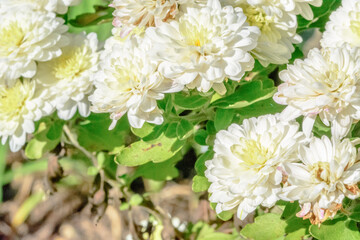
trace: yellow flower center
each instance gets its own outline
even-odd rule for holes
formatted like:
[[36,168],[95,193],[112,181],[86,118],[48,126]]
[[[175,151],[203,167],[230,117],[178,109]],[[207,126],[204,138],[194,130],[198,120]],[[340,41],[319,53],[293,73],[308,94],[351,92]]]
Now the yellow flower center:
[[191,46],[202,47],[206,44],[210,42],[208,29],[205,26],[201,25],[197,25],[193,24],[186,20],[180,20],[179,27],[180,32],[184,38],[187,45]]
[[271,31],[271,27],[270,24],[274,22],[273,18],[269,16],[267,16],[265,12],[262,8],[248,5],[244,7],[243,6],[244,13],[247,17],[247,19],[248,23],[252,26],[258,26],[261,31],[262,32]]
[[54,60],[53,73],[55,77],[59,80],[66,79],[72,79],[80,75],[84,71],[92,67],[91,60],[91,50],[86,46],[82,47],[78,47],[62,55],[58,58]]
[[310,168],[313,178],[317,179],[319,181],[324,182],[328,184],[331,182],[330,177],[331,177],[330,172],[330,164],[327,162],[318,162],[316,163],[310,167]]
[[240,144],[236,144],[232,146],[230,148],[233,154],[238,158],[242,160],[244,165],[251,168],[254,167],[262,167],[268,160],[272,158],[272,154],[269,150],[265,148],[258,142],[254,140],[250,139],[241,138],[240,140]]
[[1,26],[0,31],[0,37],[1,35],[0,44],[0,56],[1,56],[5,57],[9,55],[15,50],[20,47],[23,42],[25,39],[25,33],[24,29],[20,26],[18,22],[14,21],[4,26]]
[[10,119],[19,115],[22,111],[25,105],[27,100],[31,98],[33,94],[33,85],[28,80],[24,80],[23,84],[19,79],[14,86],[10,88],[4,86],[0,88],[0,120]]

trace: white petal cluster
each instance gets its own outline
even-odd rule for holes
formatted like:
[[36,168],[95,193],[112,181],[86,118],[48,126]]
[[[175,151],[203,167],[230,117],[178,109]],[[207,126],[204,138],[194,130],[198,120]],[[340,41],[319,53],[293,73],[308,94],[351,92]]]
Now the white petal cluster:
[[214,150],[215,154],[213,159],[206,162],[207,169],[205,175],[208,179],[211,185],[208,191],[211,195],[209,199],[212,202],[217,203],[216,208],[217,213],[224,211],[237,211],[237,215],[240,219],[244,219],[248,214],[252,212],[260,205],[266,207],[273,207],[279,198],[278,194],[281,192],[282,172],[277,168],[284,163],[296,160],[298,145],[305,140],[304,135],[298,131],[300,125],[295,122],[281,122],[278,115],[265,115],[258,118],[252,118],[244,120],[242,125],[232,124],[227,130],[223,130],[217,133],[215,141]]
[[48,61],[61,55],[60,48],[68,43],[67,38],[62,34],[68,30],[64,24],[64,20],[56,17],[55,13],[50,13],[22,10],[10,10],[0,15],[0,78],[8,84],[21,76],[28,78],[33,77],[36,72],[36,61]]
[[[276,0],[275,2],[278,7],[282,7],[285,11],[298,15],[300,14],[303,17],[308,20],[312,20],[314,17],[312,10],[310,6],[311,5],[316,6],[314,7],[319,7],[323,4],[323,0]],[[274,1],[272,0],[262,0],[265,1]],[[258,1],[256,0],[250,0],[256,2]]]
[[344,46],[340,48],[318,49],[312,49],[305,60],[296,60],[293,65],[289,65],[287,70],[280,72],[280,77],[284,82],[278,87],[278,91],[274,96],[274,100],[280,104],[288,105],[282,113],[283,120],[294,119],[301,115],[305,116],[303,123],[303,129],[306,135],[310,135],[316,117],[319,116],[323,123],[329,126],[332,122],[332,134],[336,137],[342,137],[346,135],[354,121],[360,120],[360,64],[359,49]]
[[1,0],[0,5],[0,12],[6,11],[10,9],[10,8],[27,9],[31,9],[37,11],[43,11],[54,12],[60,14],[65,14],[68,10],[68,6],[73,6],[78,4],[82,1],[80,0]]
[[87,35],[83,33],[81,34],[68,34],[71,44],[61,49],[62,51],[62,55],[49,61],[40,63],[38,65],[38,71],[34,78],[36,80],[42,85],[47,88],[49,92],[46,98],[56,107],[58,115],[61,119],[68,120],[73,117],[77,109],[78,109],[81,116],[87,117],[90,113],[90,104],[88,100],[88,95],[92,93],[93,85],[92,77],[98,69],[98,61],[99,57],[97,36],[94,32]]
[[255,48],[259,33],[258,28],[249,26],[246,22],[246,17],[240,8],[234,9],[230,6],[222,8],[218,0],[209,0],[207,6],[203,7],[188,7],[183,15],[178,20],[163,24],[155,28],[147,28],[146,35],[156,43],[153,51],[156,59],[162,62],[159,67],[160,73],[178,83],[185,85],[190,89],[197,88],[198,91],[205,92],[209,91],[212,87],[222,94],[226,91],[223,82],[227,77],[233,80],[240,80],[246,71],[251,70],[254,64],[254,60],[249,52]]
[[293,12],[288,12],[284,10],[285,8],[292,9],[277,1],[257,0],[238,0],[236,1],[224,1],[223,5],[231,4],[233,6],[242,8],[244,13],[247,17],[247,21],[251,26],[255,26],[259,28],[261,32],[256,48],[251,53],[256,57],[263,66],[267,66],[271,63],[276,64],[281,64],[288,63],[288,61],[291,57],[292,52],[295,50],[293,46],[294,43],[300,43],[302,40],[300,36],[296,34],[297,24],[296,14]]
[[98,112],[110,112],[113,122],[109,129],[114,128],[116,123],[126,112],[131,126],[138,128],[142,127],[145,121],[156,124],[161,124],[163,121],[162,112],[157,105],[157,100],[164,99],[164,93],[180,91],[183,87],[165,78],[157,71],[158,67],[158,62],[154,61],[149,57],[148,53],[151,47],[151,42],[135,35],[129,38],[124,42],[115,42],[115,38],[110,45],[113,51],[104,51],[105,55],[101,57],[100,70],[96,76],[95,83],[96,89],[93,95],[89,98],[93,105],[91,111]]
[[111,6],[115,8],[113,25],[121,29],[120,37],[124,37],[130,33],[135,27],[141,28],[144,27],[157,26],[164,22],[175,18],[179,11],[178,6],[180,1],[181,2],[185,0],[114,0]]
[[248,4],[255,5],[269,5],[269,4],[277,7],[289,13],[303,16],[305,19],[310,20],[314,18],[313,13],[311,8],[310,5],[312,5],[316,7],[320,7],[322,4],[323,0],[220,0],[222,1],[224,5],[238,5],[247,1]]
[[360,47],[360,0],[342,0],[342,6],[340,7],[330,15],[330,21],[326,25],[326,30],[323,34],[323,38],[321,41],[322,47],[341,47],[345,43],[346,43],[353,47]]
[[284,168],[288,175],[288,182],[290,186],[284,188],[281,198],[288,201],[294,201],[298,200],[303,209],[296,216],[311,220],[311,224],[320,224],[329,217],[332,218],[342,206],[342,202],[345,197],[352,199],[360,197],[360,191],[357,185],[360,180],[360,159],[355,148],[348,138],[340,141],[332,139],[331,141],[328,137],[324,136],[320,139],[314,137],[310,142],[309,146],[300,145],[299,152],[299,157],[302,163],[284,163]]
[[35,81],[31,81],[27,79],[21,80],[16,80],[12,87],[8,87],[4,85],[0,85],[0,136],[2,139],[2,144],[5,144],[9,140],[10,149],[14,152],[19,150],[26,142],[26,133],[33,133],[35,129],[34,122],[38,120],[43,116],[51,113],[53,109],[51,105],[47,102],[43,98],[46,93],[46,91],[41,90]]

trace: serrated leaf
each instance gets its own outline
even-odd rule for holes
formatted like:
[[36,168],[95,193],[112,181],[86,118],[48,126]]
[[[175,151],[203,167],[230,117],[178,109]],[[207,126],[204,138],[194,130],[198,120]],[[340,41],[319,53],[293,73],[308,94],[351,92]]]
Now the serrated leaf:
[[127,166],[138,166],[150,162],[156,163],[165,161],[173,156],[182,148],[183,144],[176,138],[169,138],[162,134],[159,138],[148,142],[141,140],[133,143],[127,147],[121,150],[119,154],[116,156],[115,161],[119,164]]
[[255,222],[251,224],[248,224],[244,227],[240,233],[245,236],[251,239],[262,240],[277,239],[282,237],[286,235],[285,234],[286,223],[280,219],[280,215],[270,213],[256,217]]
[[193,132],[193,130],[194,126],[188,121],[184,119],[181,119],[180,122],[178,122],[176,130],[177,136],[180,140],[182,140],[188,138]]
[[341,217],[343,218],[339,218],[332,220],[328,220],[321,224],[320,228],[316,225],[312,225],[310,228],[310,232],[312,236],[320,240],[337,240],[341,239],[352,240],[356,240],[360,239],[360,234],[359,230],[355,221],[347,220],[346,221],[346,217]]
[[193,179],[192,190],[195,192],[200,192],[205,191],[209,188],[210,184],[207,179],[206,177],[196,175]]
[[174,95],[174,104],[180,108],[185,109],[192,110],[200,108],[208,102],[209,102],[209,99],[205,97],[199,95],[187,96],[182,93],[178,93]]

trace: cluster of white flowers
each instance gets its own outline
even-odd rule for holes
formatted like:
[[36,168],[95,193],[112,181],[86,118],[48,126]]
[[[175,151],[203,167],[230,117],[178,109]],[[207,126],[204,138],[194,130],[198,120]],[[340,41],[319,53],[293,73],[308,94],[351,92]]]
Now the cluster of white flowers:
[[1,0],[0,5],[0,99],[0,136],[4,145],[9,138],[10,150],[17,151],[26,143],[26,134],[35,132],[34,122],[58,110],[59,117],[65,120],[70,119],[78,109],[82,116],[88,117],[90,105],[87,97],[93,92],[93,74],[97,71],[98,59],[98,43],[96,34],[67,34],[68,27],[64,24],[64,20],[55,14],[65,14],[69,6],[78,4],[81,0]]
[[[163,99],[166,93],[178,92],[186,88],[206,93],[212,89],[221,95],[226,93],[224,82],[228,79],[237,81],[254,68],[255,59],[263,65],[287,63],[294,49],[293,44],[303,41],[297,33],[297,18],[298,14],[309,20],[314,17],[310,6],[321,6],[321,0],[114,0],[110,6],[114,8],[113,35],[105,42],[104,50],[100,52],[96,34],[70,34],[64,20],[55,14],[65,14],[70,6],[78,4],[81,0],[1,0],[0,6],[0,137],[3,144],[8,141],[12,151],[17,151],[26,143],[26,135],[35,132],[34,122],[57,111],[59,118],[69,121],[77,112],[85,118],[92,112],[108,112],[113,121],[109,129],[114,128],[118,120],[126,114],[132,127],[141,128],[145,122],[162,124],[164,120],[157,101]],[[244,120],[241,125],[233,124],[226,130],[219,131],[216,136],[213,159],[206,162],[206,176],[211,184],[209,189],[210,201],[216,203],[216,212],[229,211],[237,212],[238,218],[243,219],[259,206],[273,207],[278,200],[299,201],[302,210],[296,215],[309,220],[314,224],[320,224],[328,218],[332,218],[342,207],[342,202],[345,197],[352,199],[359,197],[360,157],[355,148],[355,143],[345,138],[354,123],[360,120],[360,0],[343,0],[341,8],[332,13],[321,41],[322,49],[312,49],[305,60],[297,60],[280,74],[281,84],[273,99],[278,103],[287,106],[281,114],[263,116]],[[319,138],[313,136],[312,131],[317,116],[324,124],[331,127],[332,138],[325,137]],[[300,116],[304,116],[302,127],[294,120]]]
[[247,215],[255,210],[260,205],[267,207],[273,207],[278,199],[281,191],[281,183],[283,180],[282,172],[278,169],[286,162],[296,161],[298,145],[302,142],[306,140],[303,133],[299,132],[299,124],[293,121],[287,122],[281,122],[278,115],[267,115],[256,118],[245,119],[242,125],[232,124],[227,130],[223,130],[217,133],[214,148],[215,154],[213,159],[206,162],[207,169],[205,175],[212,184],[208,190],[211,195],[209,200],[216,203],[216,213],[237,209],[237,216],[243,220]]
[[[338,211],[342,209],[343,198],[355,199],[360,197],[358,185],[360,181],[360,155],[355,148],[356,142],[346,138],[352,125],[360,120],[360,0],[343,0],[341,7],[332,13],[321,41],[322,49],[312,49],[305,60],[297,60],[280,73],[280,79],[284,81],[278,88],[278,92],[273,96],[276,102],[287,106],[281,114],[263,116],[246,120],[241,125],[233,124],[227,130],[220,131],[216,136],[213,159],[206,162],[207,170],[205,174],[211,184],[209,189],[210,201],[217,203],[216,212],[228,211],[237,212],[237,216],[242,220],[259,206],[272,207],[279,198],[286,201],[299,201],[301,209],[297,216],[319,225],[329,218],[333,218]],[[244,1],[232,1],[234,5],[260,6],[263,10],[271,4],[271,9],[282,8],[288,14],[299,14],[308,19],[313,17],[308,4],[319,5],[322,1]],[[326,136],[320,138],[313,136],[312,129],[317,116],[323,123],[331,128],[331,139]],[[302,131],[298,131],[298,124],[293,120],[303,115]],[[262,64],[266,65],[256,53],[260,47],[259,43],[252,53]],[[261,35],[259,39],[261,42],[264,32],[261,28]],[[290,42],[291,35],[287,38]],[[273,47],[277,50],[282,48]]]
[[145,122],[160,124],[164,121],[155,101],[164,98],[164,93],[179,91],[183,88],[196,89],[201,92],[207,92],[212,89],[221,95],[227,93],[223,82],[229,79],[237,81],[242,79],[246,71],[251,71],[254,66],[254,57],[265,66],[271,63],[282,64],[288,62],[294,49],[292,44],[301,42],[300,36],[296,34],[297,22],[297,15],[300,14],[309,19],[313,17],[310,5],[318,6],[322,4],[321,0],[264,1],[239,0],[235,1],[217,0],[114,0],[110,6],[114,7],[113,36],[106,41],[105,49],[100,62],[100,69],[95,81],[96,89],[91,101],[93,105],[92,112],[109,112],[113,120],[112,129],[118,119],[127,113],[131,126],[138,128]]

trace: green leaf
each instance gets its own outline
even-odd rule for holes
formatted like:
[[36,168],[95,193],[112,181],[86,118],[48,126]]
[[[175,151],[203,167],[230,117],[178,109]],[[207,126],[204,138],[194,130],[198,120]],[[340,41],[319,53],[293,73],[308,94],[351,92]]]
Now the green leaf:
[[180,140],[182,140],[188,138],[193,132],[194,126],[188,121],[182,118],[180,122],[178,122],[176,130],[177,136]]
[[117,156],[116,155],[115,161],[119,164],[127,166],[138,166],[146,163],[151,162],[157,163],[165,161],[173,156],[182,148],[183,144],[180,144],[178,138],[169,138],[162,134],[158,139],[152,140],[148,142],[141,140],[133,143],[127,147],[121,150]]
[[318,7],[311,6],[312,10],[314,14],[314,19],[310,20],[310,21],[303,18],[302,16],[298,15],[298,27],[297,31],[299,32],[305,29],[314,28],[319,28],[322,33],[325,29],[325,26],[329,19],[330,14],[335,10],[341,5],[341,1],[333,0],[323,0],[323,2],[322,6]]
[[198,240],[239,240],[241,239],[239,235],[236,233],[232,234],[228,234],[217,232],[215,232],[215,229],[207,224],[203,222],[198,222],[193,226],[192,231],[192,232],[196,232],[198,233],[195,239]]
[[76,18],[69,21],[71,25],[75,26],[76,27],[84,27],[89,26],[96,25],[107,20],[112,21],[113,17],[112,13],[114,10],[113,8],[101,6],[94,6],[95,12],[93,13],[86,13],[76,16]]
[[[47,137],[50,129],[53,122],[47,119],[43,122],[41,122],[36,133],[34,135],[33,139],[30,140],[25,149],[25,154],[28,158],[33,159],[38,159],[42,157],[44,153],[45,153],[53,149],[59,144],[61,135],[61,131],[59,135],[58,133],[58,138],[52,140]],[[51,134],[49,135],[53,135],[55,134]]]
[[252,117],[256,117],[267,114],[273,114],[281,112],[286,106],[277,104],[272,98],[268,98],[270,99],[263,100],[255,103],[251,105],[237,110],[237,114],[238,112],[244,119]]
[[46,136],[49,140],[56,140],[60,138],[61,136],[63,127],[65,123],[65,121],[56,119],[52,124],[51,124],[48,132]]
[[169,123],[169,124],[165,132],[165,135],[170,138],[174,138],[177,137],[177,130],[178,122],[173,122]]
[[205,163],[206,161],[212,159],[214,154],[214,153],[211,149],[200,156],[197,160],[195,164],[195,169],[198,175],[201,176],[205,176],[204,173],[205,172],[207,168],[206,169]]
[[310,225],[311,225],[309,220],[304,220],[300,218],[299,218],[294,215],[294,216],[286,221],[287,226],[286,226],[285,230],[287,234],[285,238],[285,240],[300,240],[305,239],[305,236],[309,234],[309,231],[308,230]]
[[3,197],[3,187],[4,185],[3,178],[6,166],[6,158],[7,152],[8,150],[6,145],[1,145],[0,143],[0,204],[2,203]]
[[235,112],[234,109],[224,109],[220,108],[216,110],[214,122],[216,130],[219,131],[223,129],[225,129],[232,123],[233,117]]
[[351,212],[350,216],[348,217],[351,219],[357,222],[360,222],[360,205],[357,205]]
[[129,203],[132,206],[136,206],[140,205],[143,201],[143,197],[142,199],[141,195],[137,194],[135,194],[131,196]]
[[227,221],[231,219],[233,217],[234,213],[235,212],[228,211],[224,211],[219,214],[217,214],[217,217],[221,219],[223,221]]
[[206,131],[207,131],[209,135],[215,135],[217,132],[215,126],[214,121],[211,121],[211,120],[207,122],[206,127]]
[[276,87],[274,87],[273,80],[266,78],[265,79],[247,82],[245,82],[241,85],[239,87],[234,93],[226,97],[220,99],[212,103],[211,106],[223,108],[242,108],[265,99],[271,98],[276,91]]
[[200,130],[196,131],[194,138],[195,142],[199,144],[199,145],[203,145],[203,146],[207,145],[206,142],[206,140],[208,135],[207,131],[203,129],[198,129]]
[[108,130],[109,127],[112,121],[107,114],[91,114],[87,119],[74,126],[74,130],[77,132],[79,144],[88,150],[92,152],[97,151],[109,151],[124,144],[129,132],[129,127],[127,119],[125,116],[120,119],[113,130]]
[[98,168],[94,167],[95,166],[90,166],[87,170],[87,175],[92,176],[93,176],[97,175],[99,171]]
[[187,96],[186,97],[185,93],[176,93],[174,96],[174,104],[180,108],[190,110],[194,110],[200,108],[204,105],[210,101],[210,99],[199,95]]
[[331,130],[330,126],[327,126],[321,121],[320,117],[317,117],[314,123],[313,130],[314,135],[318,137],[325,135],[331,138]]
[[153,125],[149,123],[145,122],[142,127],[143,128],[135,128],[131,127],[131,132],[132,130],[133,134],[141,138],[143,138],[150,134],[153,130],[154,129],[154,125]]
[[262,240],[276,239],[280,239],[285,235],[285,231],[286,223],[280,219],[280,215],[270,213],[256,217],[255,222],[251,224],[248,224],[244,227],[240,233],[245,236],[251,239]]
[[182,156],[179,151],[176,155],[169,159],[163,162],[159,163],[157,163],[149,162],[145,164],[138,167],[133,175],[130,180],[130,183],[134,180],[139,177],[142,177],[147,179],[151,179],[157,181],[163,181],[170,180],[177,177],[179,175],[179,171],[178,170],[175,166],[176,163],[182,159]]
[[341,239],[352,240],[356,240],[360,239],[360,235],[359,230],[355,221],[347,220],[346,221],[346,217],[341,217],[343,218],[339,218],[332,220],[325,221],[322,225],[321,223],[320,229],[317,225],[312,225],[310,228],[310,232],[312,236],[320,240],[337,240]]
[[166,124],[156,125],[154,126],[152,132],[146,136],[144,137],[143,138],[144,141],[148,141],[156,139],[162,134],[165,132],[166,132],[167,128],[169,125],[168,123],[164,123]]
[[296,213],[300,211],[300,207],[298,202],[297,201],[295,202],[287,202],[284,210],[281,216],[282,219],[286,220],[294,216],[295,216]]
[[[84,31],[88,33],[93,32],[97,33],[98,37],[100,41],[104,41],[112,35],[111,31],[113,27],[111,20],[112,16],[109,15],[107,11],[113,11],[114,9],[108,7],[108,2],[101,0],[83,0],[79,5],[69,7],[67,15],[67,18],[71,20],[76,21],[75,19],[79,16],[85,14],[92,14],[96,13],[96,7],[100,12],[99,5],[105,9],[105,8],[109,9],[97,16],[95,15],[92,20],[100,19],[97,17],[104,18],[104,16],[108,17],[110,21],[102,24],[101,18],[97,25],[90,25],[84,26],[83,22],[88,20],[86,19],[81,19],[82,17],[78,17],[82,20],[77,26],[83,26],[81,27],[76,27],[72,25],[68,24],[69,28],[69,32],[74,33],[79,33]],[[100,15],[105,14],[106,11],[106,15]]]
[[207,179],[206,177],[196,175],[193,179],[192,190],[195,192],[200,192],[205,191],[209,188],[210,184]]

